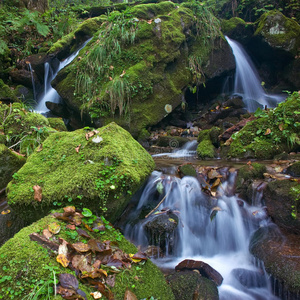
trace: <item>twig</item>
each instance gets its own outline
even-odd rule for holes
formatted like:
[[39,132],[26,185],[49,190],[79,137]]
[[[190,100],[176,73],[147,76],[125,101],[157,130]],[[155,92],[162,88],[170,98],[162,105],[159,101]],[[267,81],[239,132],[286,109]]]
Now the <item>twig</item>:
[[172,187],[172,183],[171,182],[170,188],[168,192],[158,204],[155,208],[146,215],[145,218],[147,218],[161,205],[166,198],[170,192]]
[[28,136],[28,134],[24,136],[17,142],[17,143],[7,148],[10,149],[14,147],[20,143],[21,143],[24,138]]

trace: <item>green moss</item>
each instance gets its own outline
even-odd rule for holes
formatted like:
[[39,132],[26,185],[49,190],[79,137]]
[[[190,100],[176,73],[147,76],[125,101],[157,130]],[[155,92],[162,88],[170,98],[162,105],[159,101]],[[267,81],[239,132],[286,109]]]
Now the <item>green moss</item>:
[[11,179],[12,179],[12,175],[19,170],[26,161],[26,159],[25,158],[21,156],[16,154],[10,150],[4,145],[0,143],[0,190],[1,190],[6,187],[6,186]]
[[246,26],[246,22],[242,19],[237,17],[234,17],[228,20],[222,20],[221,25],[222,27],[222,31],[226,34],[233,31],[234,30],[239,26],[240,27],[244,27]]
[[280,12],[275,10],[263,14],[260,18],[255,34],[257,36],[262,35],[271,46],[284,49],[284,50],[289,51],[294,55],[298,54],[300,43],[300,25],[295,21],[285,16]]
[[202,159],[213,158],[215,157],[215,148],[210,140],[202,140],[199,144],[197,148],[197,153],[198,157]]
[[232,135],[233,142],[230,144],[230,148],[228,152],[228,157],[251,158],[270,159],[283,152],[296,151],[300,148],[300,141],[299,137],[300,129],[300,108],[300,94],[295,92],[287,98],[285,102],[280,103],[277,108],[267,111],[257,111],[256,114],[259,118],[248,123],[239,132]]
[[9,86],[4,83],[2,79],[0,79],[0,101],[5,101],[18,102],[19,100],[15,95],[13,91],[11,90]]
[[197,173],[193,165],[191,164],[186,164],[182,165],[178,167],[179,173],[182,177],[187,176],[197,177]]
[[[46,214],[51,207],[60,202],[68,204],[67,198],[71,198],[76,203],[81,203],[97,212],[101,212],[103,208],[107,208],[107,218],[113,222],[123,210],[131,198],[131,194],[135,192],[154,168],[153,158],[143,149],[141,145],[132,138],[130,134],[113,122],[107,126],[101,128],[97,134],[98,143],[93,141],[94,137],[87,140],[85,135],[87,131],[83,129],[72,132],[60,132],[50,135],[43,143],[43,148],[41,152],[36,151],[31,155],[22,169],[17,173],[18,177],[11,182],[8,187],[8,202],[25,218],[34,219],[42,214]],[[43,199],[41,203],[37,203],[33,198],[32,186],[41,185],[43,192]]]
[[67,129],[65,125],[63,120],[60,118],[48,118],[49,125],[53,128],[58,131],[67,131]]
[[[29,235],[35,232],[40,232],[54,221],[61,225],[61,231],[55,238],[61,237],[72,243],[78,240],[72,240],[65,234],[67,230],[64,223],[56,219],[51,216],[47,216],[39,221],[23,229],[3,245],[0,250],[0,284],[1,296],[6,297],[12,290],[17,298],[22,299],[37,287],[41,287],[41,280],[46,281],[53,278],[52,268],[55,272],[57,278],[59,273],[70,273],[76,276],[74,272],[67,268],[63,268],[56,260],[56,255],[49,250],[49,252],[38,243],[30,240]],[[115,287],[112,289],[116,300],[120,300],[124,298],[124,294],[127,287],[135,286],[133,291],[137,295],[138,299],[145,298],[152,296],[164,300],[170,300],[174,299],[171,291],[165,282],[163,275],[155,265],[151,261],[147,261],[144,265],[139,265],[138,269],[134,264],[131,269],[125,269],[116,274]],[[118,247],[127,253],[134,253],[138,250],[123,237],[118,243]],[[94,238],[101,240],[108,239],[116,243],[112,230],[106,230],[104,234],[90,233]],[[80,283],[79,288],[85,292],[88,300],[93,299],[89,292],[94,292],[94,288],[88,286]],[[50,299],[63,299],[59,296],[55,297],[51,295]],[[78,241],[83,241],[79,236]]]

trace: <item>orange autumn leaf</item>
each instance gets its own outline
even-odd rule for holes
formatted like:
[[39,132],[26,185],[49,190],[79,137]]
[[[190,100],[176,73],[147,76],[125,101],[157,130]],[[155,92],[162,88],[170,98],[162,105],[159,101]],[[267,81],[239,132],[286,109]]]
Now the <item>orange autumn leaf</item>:
[[62,266],[66,268],[69,264],[70,262],[64,254],[60,254],[56,257],[56,261],[59,262]]
[[81,144],[79,144],[75,149],[75,150],[78,154],[81,146]]
[[264,135],[269,135],[271,133],[271,129],[269,128],[265,131]]
[[33,185],[34,195],[34,200],[39,201],[37,202],[41,202],[42,198],[42,189],[39,185],[35,185],[34,187]]
[[86,252],[90,250],[90,248],[88,244],[85,244],[81,242],[76,243],[72,244],[72,247],[78,252]]

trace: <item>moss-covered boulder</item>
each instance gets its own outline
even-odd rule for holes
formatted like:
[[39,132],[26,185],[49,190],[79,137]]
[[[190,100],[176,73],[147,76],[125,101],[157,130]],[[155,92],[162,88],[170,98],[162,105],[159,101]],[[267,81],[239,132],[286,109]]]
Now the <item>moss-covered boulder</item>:
[[232,141],[227,155],[231,158],[248,158],[271,159],[282,152],[299,151],[300,147],[300,141],[299,137],[300,131],[300,94],[296,92],[288,97],[286,101],[279,104],[277,108],[266,111],[258,110],[255,114],[257,119],[249,122],[238,132],[232,135]]
[[300,40],[300,25],[296,21],[286,17],[280,11],[274,10],[264,14],[260,17],[259,22],[257,28],[255,32],[255,36],[261,38],[264,42],[268,44],[273,48],[280,49],[290,53],[293,57],[299,54]]
[[249,249],[252,254],[264,262],[266,270],[273,278],[275,285],[281,286],[276,291],[281,299],[285,298],[288,294],[290,299],[298,299],[300,290],[300,272],[299,249],[299,240],[298,236],[294,236],[294,242],[290,238],[286,239],[278,229],[278,228],[275,224],[259,228],[253,235],[249,245]]
[[199,132],[197,140],[199,143],[197,147],[197,154],[199,158],[204,159],[211,158],[215,158],[216,156],[216,149],[219,145],[219,141],[218,137],[220,133],[220,128],[216,127],[211,127],[213,128],[203,130]]
[[57,118],[51,117],[53,118],[47,118],[48,121],[50,126],[56,130],[59,131],[67,131],[67,129],[64,122],[61,118]]
[[149,127],[159,122],[181,103],[183,92],[188,85],[198,85],[215,76],[219,76],[225,72],[234,68],[234,60],[230,48],[220,33],[218,20],[202,6],[196,3],[183,3],[179,5],[169,1],[165,2],[135,5],[124,12],[113,11],[104,21],[88,46],[88,50],[82,50],[80,58],[64,69],[60,71],[54,82],[54,86],[62,97],[68,108],[75,111],[92,120],[97,126],[106,124],[113,120],[136,136]]
[[0,140],[8,146],[14,146],[14,149],[19,151],[23,154],[30,155],[37,146],[40,146],[44,139],[48,137],[52,133],[56,131],[55,129],[51,128],[48,119],[40,114],[32,112],[27,111],[21,103],[15,103],[8,105],[0,104],[0,132],[2,132],[2,135],[0,135]]
[[[92,209],[96,212],[105,212],[108,218],[112,223],[120,215],[130,199],[132,194],[137,190],[154,168],[154,162],[151,156],[144,150],[140,144],[133,139],[129,133],[114,123],[112,123],[102,128],[92,131],[84,129],[71,132],[60,132],[51,134],[43,143],[42,149],[37,149],[29,158],[24,166],[18,172],[8,187],[8,203],[19,213],[23,215],[25,219],[35,219],[48,213],[49,209],[64,203],[80,203]],[[41,202],[36,201],[33,187],[37,185],[42,189],[42,198]]]
[[285,231],[300,234],[300,185],[294,182],[287,180],[274,180],[276,181],[269,182],[264,192],[264,200],[266,205],[268,209],[268,212],[272,219],[275,224]]
[[0,145],[0,190],[1,190],[6,187],[6,186],[12,178],[12,175],[20,169],[26,161],[26,159],[22,156],[15,153],[8,149],[5,145],[1,144]]
[[0,79],[0,101],[3,102],[18,102],[18,99],[14,93],[9,86],[4,83],[2,79]]
[[[110,246],[106,246],[108,250],[101,253],[101,266],[98,266],[103,275],[107,280],[105,289],[103,283],[101,286],[106,292],[110,289],[116,300],[123,300],[126,289],[127,287],[136,295],[138,299],[150,298],[152,295],[155,299],[168,300],[174,299],[171,289],[166,283],[163,275],[155,265],[148,259],[144,264],[134,263],[128,259],[127,266],[118,266],[119,271],[110,267],[103,261],[104,257],[108,263],[108,257],[112,260],[117,257],[121,263],[122,256],[128,256],[128,254],[135,254],[137,251],[136,247],[130,243],[117,231],[108,225],[103,231],[97,233],[93,231],[86,232],[85,238],[78,234],[76,230],[72,230],[66,227],[67,224],[57,219],[50,215],[23,229],[3,245],[0,249],[0,287],[2,299],[12,299],[9,295],[13,295],[15,299],[25,299],[25,297],[36,296],[39,289],[41,299],[63,299],[60,295],[54,296],[54,288],[53,283],[54,277],[58,280],[61,274],[72,274],[79,282],[79,289],[85,293],[87,300],[95,299],[89,293],[98,291],[93,285],[89,285],[85,277],[81,281],[71,269],[63,266],[57,262],[57,248],[59,244],[58,240],[61,238],[72,244],[79,243],[87,247],[90,240],[98,241],[98,247],[105,241],[111,241]],[[30,239],[29,235],[33,233],[42,233],[53,222],[57,224],[56,229],[60,226],[60,230],[58,234],[54,235],[48,240],[44,237],[44,244]],[[79,263],[75,264],[75,258],[69,264],[77,267],[77,271],[94,263],[84,259],[85,263],[78,267]],[[77,225],[77,230],[85,229],[83,225]],[[95,254],[88,254],[91,258],[95,259]],[[67,256],[71,257],[70,247]],[[130,262],[131,268],[128,268],[128,262]],[[100,279],[94,277],[94,282]],[[107,277],[104,276],[105,272],[107,272]],[[77,252],[77,257],[81,255]],[[96,274],[101,277],[101,273]],[[110,286],[108,283],[110,277]],[[108,299],[103,296],[102,299]]]
[[202,276],[198,272],[190,271],[185,271],[183,272],[177,272],[173,274],[167,276],[166,278],[170,285],[176,300],[191,300],[189,299],[199,300],[203,299],[210,300],[219,300],[218,290],[216,284],[212,281]]
[[299,161],[297,162],[296,162],[291,165],[286,169],[286,173],[292,176],[299,177],[300,177],[300,161]]

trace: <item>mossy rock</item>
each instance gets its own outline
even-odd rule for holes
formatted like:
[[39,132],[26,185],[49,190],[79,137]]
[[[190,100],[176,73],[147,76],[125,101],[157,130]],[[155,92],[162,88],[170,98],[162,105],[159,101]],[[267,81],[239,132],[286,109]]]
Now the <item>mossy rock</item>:
[[297,299],[300,291],[300,265],[298,256],[294,256],[291,252],[285,252],[286,246],[284,246],[286,242],[284,237],[276,225],[271,225],[269,226],[261,227],[254,233],[250,240],[249,249],[251,253],[263,262],[267,272],[275,278],[285,290],[285,294],[289,294],[290,299]]
[[[8,204],[26,219],[34,220],[43,215],[47,214],[50,209],[61,203],[67,204],[71,201],[76,204],[80,203],[96,212],[101,212],[107,209],[106,216],[112,223],[116,220],[130,200],[131,196],[140,186],[154,168],[154,162],[152,158],[140,144],[134,140],[128,132],[114,123],[112,123],[94,132],[95,136],[87,138],[88,130],[83,129],[71,132],[59,132],[51,134],[43,143],[43,148],[35,151],[29,158],[24,166],[18,171],[17,175],[8,186]],[[33,186],[38,185],[42,188],[43,197],[41,203],[34,200]]]
[[56,131],[55,129],[51,128],[48,119],[40,114],[33,112],[27,111],[21,103],[14,103],[9,106],[4,104],[0,104],[0,129],[2,129],[6,140],[5,143],[7,146],[11,146],[16,145],[17,149],[23,154],[30,155],[36,147],[40,145],[50,134]]
[[192,300],[190,299],[199,300],[203,299],[210,300],[219,300],[218,290],[216,284],[212,281],[202,276],[198,273],[193,271],[185,271],[183,272],[177,272],[173,274],[167,276],[166,278],[170,285],[176,300]]
[[67,131],[67,129],[64,122],[61,118],[48,118],[49,125],[53,128],[58,131]]
[[198,157],[202,159],[206,159],[215,158],[216,154],[215,152],[215,148],[212,143],[211,140],[202,140],[197,147],[197,150],[196,150]]
[[[253,163],[250,165],[246,165],[242,167],[238,170],[238,172],[236,180],[236,192],[239,193],[240,197],[246,200],[250,203],[251,203],[252,199],[248,197],[249,193],[251,196],[252,192],[252,184],[254,180],[263,179],[264,175],[262,174],[266,173],[266,166],[262,164],[257,163]],[[250,188],[250,193],[249,191]]]
[[294,182],[287,180],[276,180],[268,183],[264,192],[264,199],[265,203],[268,208],[268,212],[274,223],[282,229],[291,233],[300,234],[300,214],[297,212],[300,212],[300,185]]
[[19,100],[16,96],[13,91],[9,86],[4,83],[2,79],[0,79],[0,101],[14,102],[18,102]]
[[1,190],[6,187],[6,186],[12,178],[12,175],[16,172],[23,166],[26,161],[26,159],[22,156],[15,153],[8,149],[5,145],[1,144],[0,145],[0,190]]
[[197,177],[197,173],[195,168],[192,164],[188,163],[183,165],[182,165],[178,167],[178,173],[179,173],[181,177],[188,176]]
[[218,138],[221,132],[220,128],[218,127],[211,127],[213,128],[203,130],[199,132],[197,140],[199,143],[204,140],[210,140],[215,147],[218,147],[219,145],[219,138]]
[[[166,117],[169,112],[165,110],[166,105],[171,105],[173,109],[180,105],[185,88],[190,84],[195,84],[196,78],[201,78],[201,82],[234,68],[234,60],[230,48],[224,40],[219,28],[219,21],[202,6],[196,3],[184,3],[177,5],[167,0],[159,3],[141,4],[129,8],[125,12],[113,11],[100,27],[98,31],[79,60],[75,60],[65,68],[59,72],[53,83],[56,89],[69,109],[97,124],[105,125],[112,121],[116,122],[137,137],[146,129],[156,124]],[[192,72],[186,67],[190,64],[195,66]],[[114,30],[107,31],[113,25]],[[208,19],[211,26],[206,26]]]
[[259,22],[257,28],[255,32],[255,36],[259,36],[272,47],[281,49],[290,53],[294,56],[299,53],[300,41],[300,25],[296,21],[286,17],[280,11],[274,10],[264,14],[260,17]]
[[[65,268],[56,261],[57,254],[44,248],[37,242],[30,239],[29,235],[33,233],[42,232],[50,223],[55,222],[61,226],[60,233],[54,236],[57,238],[61,237],[71,243],[79,242],[83,242],[84,239],[78,235],[72,238],[72,232],[66,228],[65,223],[54,218],[50,215],[27,227],[24,228],[0,248],[0,287],[2,299],[12,299],[9,297],[11,290],[18,299],[23,299],[31,293],[35,293],[37,288],[41,288],[44,282],[53,281],[53,274],[58,280],[59,274],[66,273],[77,275],[68,268]],[[162,300],[172,300],[174,299],[171,289],[167,284],[161,271],[149,260],[142,264],[132,265],[132,269],[121,269],[119,273],[116,273],[115,286],[111,289],[116,300],[123,300],[126,288],[129,287],[139,299],[146,298],[153,296]],[[118,244],[118,248],[129,254],[138,252],[136,247],[119,234],[113,229],[106,229],[102,234],[93,232],[89,232],[90,237],[101,241],[108,240]],[[94,299],[89,293],[95,292],[95,288],[86,284],[79,282],[79,288],[85,293],[88,300]],[[50,289],[50,299],[63,299],[60,295],[54,296]],[[46,297],[49,288],[46,286],[42,293],[41,297]],[[110,268],[107,269],[108,274],[113,275]],[[49,287],[53,288],[51,282]]]
[[299,161],[295,163],[294,163],[286,169],[286,173],[292,176],[299,177],[300,177],[300,161]]
[[247,158],[270,159],[283,152],[298,151],[300,150],[300,141],[299,137],[300,131],[300,93],[295,92],[287,98],[285,102],[280,103],[277,108],[266,111],[258,110],[255,114],[258,118],[249,122],[238,132],[232,135],[233,142],[231,143],[227,156],[230,158]]

